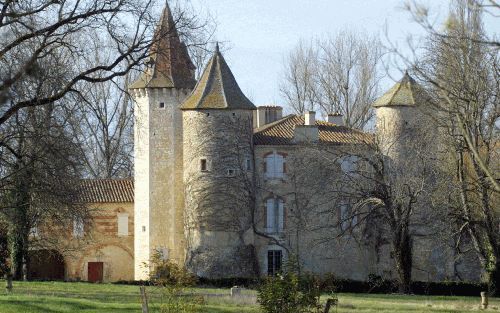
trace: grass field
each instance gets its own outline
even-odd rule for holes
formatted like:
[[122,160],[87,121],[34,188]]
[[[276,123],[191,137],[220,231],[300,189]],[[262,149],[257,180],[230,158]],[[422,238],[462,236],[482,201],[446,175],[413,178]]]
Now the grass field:
[[[50,282],[14,282],[14,291],[8,295],[3,287],[5,282],[0,281],[2,288],[0,292],[0,313],[51,313],[74,312],[98,313],[119,312],[141,312],[140,308],[139,287],[122,285]],[[456,313],[476,311],[484,311],[479,309],[479,297],[445,297],[356,294],[339,294],[339,306],[335,312],[391,313],[408,312],[418,313],[422,312],[443,312]],[[194,293],[205,295],[206,305],[201,307],[203,313],[219,313],[239,312],[243,313],[260,312],[257,304],[247,301],[232,301],[230,297],[218,297],[209,295],[227,293],[228,289],[210,289],[198,288],[193,290]],[[161,301],[157,290],[149,289],[152,312],[157,312],[156,308]],[[500,299],[490,299],[490,308],[486,311],[495,312],[500,312]],[[251,290],[246,292],[252,294]]]

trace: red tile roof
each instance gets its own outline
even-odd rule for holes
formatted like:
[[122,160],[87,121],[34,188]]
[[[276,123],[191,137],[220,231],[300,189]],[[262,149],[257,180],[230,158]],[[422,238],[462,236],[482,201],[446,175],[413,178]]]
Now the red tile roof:
[[[293,141],[294,129],[296,125],[304,125],[304,116],[296,115],[289,115],[281,119],[259,128],[254,131],[254,143],[257,145],[291,145],[295,144]],[[323,121],[315,121],[319,131],[319,142],[327,144],[357,144],[369,142],[373,141],[373,136],[370,134],[346,127],[337,125]]]
[[86,203],[109,203],[130,202],[134,202],[134,183],[133,179],[130,178],[126,179],[85,179],[81,181],[81,192],[80,196],[82,201]]

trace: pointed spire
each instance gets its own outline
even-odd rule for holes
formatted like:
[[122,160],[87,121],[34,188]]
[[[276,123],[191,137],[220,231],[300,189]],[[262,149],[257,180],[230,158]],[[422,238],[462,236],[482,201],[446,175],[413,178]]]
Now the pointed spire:
[[207,109],[234,109],[253,110],[257,108],[254,105],[243,93],[239,87],[231,71],[224,58],[220,52],[218,42],[212,57],[208,63],[197,85],[192,93],[180,107],[184,110]]
[[219,44],[218,40],[216,43],[215,49],[215,53],[220,53]]
[[192,89],[196,83],[194,76],[194,71],[195,67],[190,59],[186,45],[180,39],[176,27],[176,22],[173,17],[167,0],[153,37],[153,43],[150,50],[150,59],[146,62],[149,68],[136,82],[128,87],[132,89],[137,88],[183,88]]
[[374,102],[373,107],[396,106],[413,106],[423,104],[433,100],[420,84],[418,84],[409,74],[406,70],[401,80],[397,83],[382,96]]

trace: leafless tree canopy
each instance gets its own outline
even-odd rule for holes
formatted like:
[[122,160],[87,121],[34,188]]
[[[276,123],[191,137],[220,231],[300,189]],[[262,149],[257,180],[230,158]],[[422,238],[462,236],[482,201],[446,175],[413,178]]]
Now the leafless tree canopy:
[[362,129],[373,116],[371,105],[378,94],[378,87],[381,76],[380,64],[381,52],[381,45],[376,38],[362,35],[351,31],[342,32],[308,43],[301,41],[289,55],[285,62],[285,75],[280,89],[288,104],[295,112],[302,113],[306,110],[321,110],[322,114],[341,113],[347,126]]

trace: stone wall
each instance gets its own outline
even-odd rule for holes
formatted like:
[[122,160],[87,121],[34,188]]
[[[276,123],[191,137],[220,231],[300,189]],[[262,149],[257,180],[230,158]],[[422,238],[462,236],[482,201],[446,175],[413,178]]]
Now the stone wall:
[[179,107],[190,90],[180,90],[168,88],[134,90],[135,108],[135,130],[134,134],[135,146],[134,154],[135,160],[135,214],[136,218],[135,229],[135,279],[148,279],[149,269],[143,265],[149,262],[153,253],[159,252],[165,256],[182,263],[184,259],[185,249],[183,229],[183,213],[184,205],[182,175],[182,117]]
[[[92,216],[92,222],[84,228],[84,238],[75,238],[70,225],[67,238],[62,238],[61,241],[68,241],[75,249],[67,249],[63,252],[65,263],[65,278],[68,280],[88,280],[88,262],[103,262],[103,282],[112,282],[120,280],[134,280],[134,212],[133,203],[100,203],[102,204],[91,204]],[[118,214],[128,214],[128,235],[118,235]],[[68,243],[64,244],[67,248]]]
[[[210,278],[235,277],[251,277],[255,275],[255,252],[252,241],[245,238],[251,231],[251,210],[253,206],[252,167],[246,170],[247,160],[252,163],[252,111],[240,110],[185,110],[183,114],[184,144],[184,176],[186,201],[185,210],[185,232],[187,239],[187,267],[199,276]],[[206,170],[202,169],[202,162],[206,163]]]

